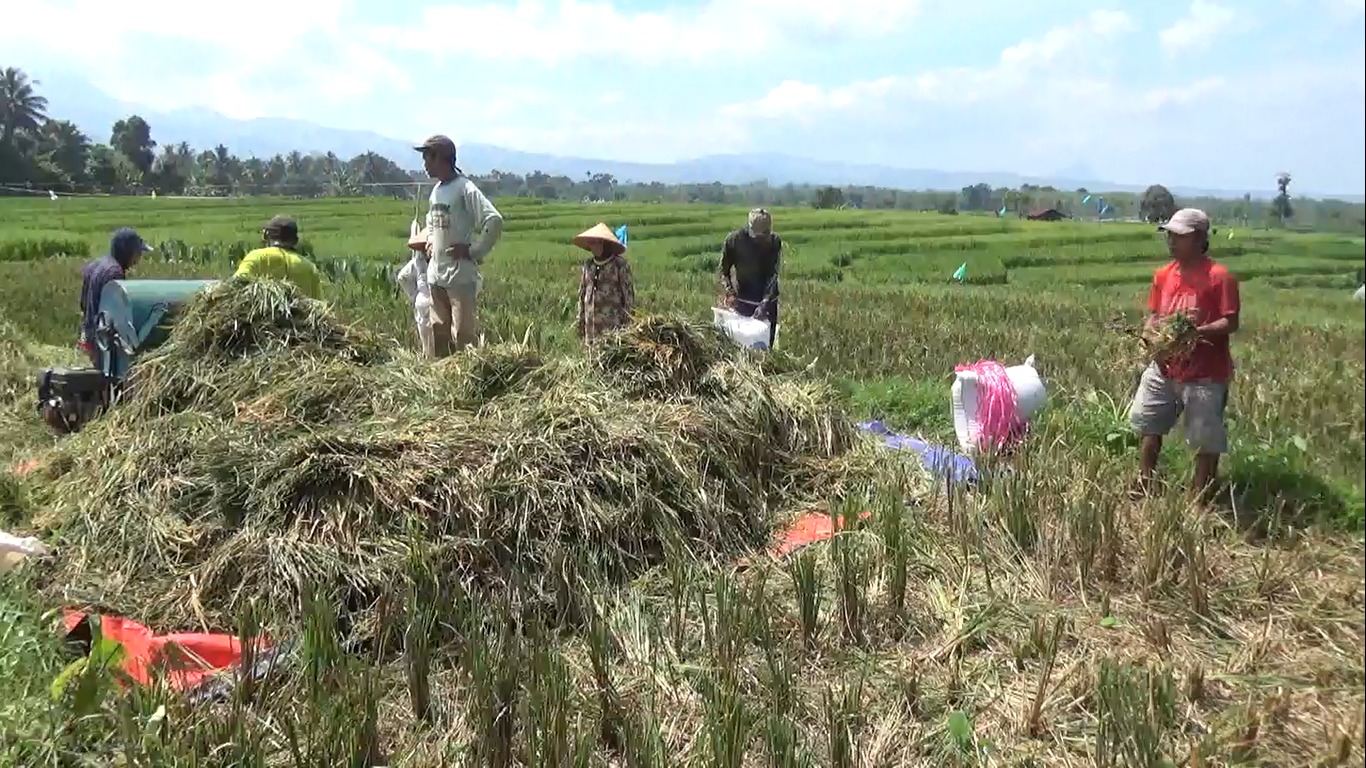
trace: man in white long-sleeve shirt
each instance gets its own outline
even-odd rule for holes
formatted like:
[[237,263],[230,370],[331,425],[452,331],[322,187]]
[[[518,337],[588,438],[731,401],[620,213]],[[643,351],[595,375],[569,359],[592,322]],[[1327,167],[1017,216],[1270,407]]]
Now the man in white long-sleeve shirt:
[[502,216],[482,192],[456,165],[456,145],[445,135],[434,135],[415,148],[422,153],[426,172],[438,182],[431,192],[426,224],[428,263],[428,281],[432,296],[432,336],[434,357],[447,357],[453,349],[458,350],[473,344],[477,337],[476,301],[480,279],[479,268],[500,237],[503,223]]

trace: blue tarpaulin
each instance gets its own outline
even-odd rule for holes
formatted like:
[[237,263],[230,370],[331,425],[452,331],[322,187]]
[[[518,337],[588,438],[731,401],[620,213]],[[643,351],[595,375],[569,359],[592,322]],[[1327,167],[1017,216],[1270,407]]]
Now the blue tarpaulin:
[[975,483],[981,478],[973,460],[944,446],[935,445],[921,439],[900,434],[893,432],[880,421],[875,420],[857,424],[860,429],[883,438],[886,445],[890,448],[901,450],[912,450],[918,454],[926,468],[936,475],[951,477],[954,483],[963,484]]

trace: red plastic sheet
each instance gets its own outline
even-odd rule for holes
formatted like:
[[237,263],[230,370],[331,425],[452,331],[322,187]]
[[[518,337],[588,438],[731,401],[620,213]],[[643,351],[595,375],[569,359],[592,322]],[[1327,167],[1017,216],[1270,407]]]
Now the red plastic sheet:
[[[783,531],[774,545],[770,547],[769,554],[776,558],[781,558],[796,550],[816,542],[828,540],[834,535],[835,525],[829,513],[824,512],[808,513],[796,520]],[[858,517],[865,519],[869,518],[871,513],[863,511]],[[841,517],[838,524],[842,528],[845,520]]]
[[[199,633],[180,633],[157,635],[139,623],[123,617],[100,615],[100,634],[124,646],[123,669],[133,681],[145,686],[151,682],[154,671],[159,671],[172,688],[183,691],[194,688],[206,678],[239,665],[242,660],[242,650],[236,636],[225,634]],[[89,615],[69,610],[64,613],[63,622],[67,634],[72,634]]]

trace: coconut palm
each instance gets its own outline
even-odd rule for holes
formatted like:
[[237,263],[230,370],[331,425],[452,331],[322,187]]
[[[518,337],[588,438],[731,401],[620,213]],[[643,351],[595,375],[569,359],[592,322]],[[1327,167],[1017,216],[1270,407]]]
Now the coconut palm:
[[63,174],[69,183],[83,175],[87,166],[91,145],[89,138],[75,125],[69,121],[48,119],[41,127],[39,145],[42,153],[49,163]]
[[20,130],[36,131],[46,119],[47,100],[35,91],[38,81],[30,80],[27,74],[18,68],[8,67],[0,71],[0,149],[8,149],[16,132]]

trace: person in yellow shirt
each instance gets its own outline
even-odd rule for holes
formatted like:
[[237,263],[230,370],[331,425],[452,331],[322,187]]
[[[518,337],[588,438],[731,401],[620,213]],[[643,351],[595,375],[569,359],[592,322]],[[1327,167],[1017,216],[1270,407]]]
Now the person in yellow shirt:
[[247,253],[237,267],[233,277],[245,278],[285,280],[291,282],[306,296],[316,299],[321,297],[321,275],[316,266],[297,252],[299,238],[297,222],[289,217],[278,215],[270,220],[262,231],[265,246]]

